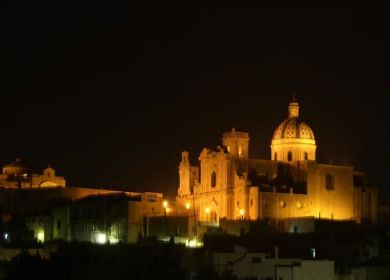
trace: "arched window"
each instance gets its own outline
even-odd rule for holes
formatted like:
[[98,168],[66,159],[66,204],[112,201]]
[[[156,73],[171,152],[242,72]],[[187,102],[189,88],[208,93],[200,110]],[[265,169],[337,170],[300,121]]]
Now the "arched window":
[[306,151],[304,154],[304,160],[308,160],[308,153]]
[[289,150],[288,155],[287,157],[288,161],[292,161],[292,152],[290,151]]
[[274,160],[275,160],[279,159],[277,157],[277,153],[275,151],[274,156]]
[[216,187],[216,173],[214,170],[211,175],[211,187],[214,188]]

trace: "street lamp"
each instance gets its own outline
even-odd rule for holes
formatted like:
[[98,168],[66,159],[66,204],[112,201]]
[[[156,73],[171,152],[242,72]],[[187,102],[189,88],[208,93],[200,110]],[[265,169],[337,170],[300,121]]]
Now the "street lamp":
[[191,207],[191,206],[190,202],[186,202],[185,207],[188,211]]
[[242,219],[244,219],[245,211],[242,207],[239,211],[240,214]]

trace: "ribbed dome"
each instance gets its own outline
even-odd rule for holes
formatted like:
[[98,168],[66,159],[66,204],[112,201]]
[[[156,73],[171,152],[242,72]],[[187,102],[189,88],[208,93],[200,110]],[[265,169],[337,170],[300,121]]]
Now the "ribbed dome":
[[315,140],[314,134],[312,130],[306,123],[302,122],[300,122],[298,118],[294,117],[290,117],[284,121],[278,126],[273,135],[273,139],[295,139],[293,138],[308,139]]

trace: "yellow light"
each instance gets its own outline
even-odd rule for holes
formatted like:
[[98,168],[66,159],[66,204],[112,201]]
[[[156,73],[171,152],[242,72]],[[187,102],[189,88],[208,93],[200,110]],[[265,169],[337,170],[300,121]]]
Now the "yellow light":
[[191,204],[188,202],[186,202],[185,206],[187,210],[191,208]]
[[109,239],[110,244],[115,244],[119,242],[118,238],[114,237],[115,236],[110,236]]
[[203,243],[200,241],[199,241],[195,238],[190,240],[188,238],[185,243],[186,245],[186,247],[193,248],[198,248],[203,246]]
[[172,210],[172,209],[168,207],[164,208],[166,209],[166,213],[170,213]]
[[163,207],[166,208],[168,207],[168,202],[169,201],[165,200],[163,202]]
[[106,234],[104,233],[97,233],[96,238],[96,242],[101,244],[105,244],[107,239],[106,236]]
[[206,206],[205,211],[207,214],[210,212],[210,208],[208,207],[207,208]]
[[239,211],[240,215],[243,216],[245,215],[245,211],[242,207]]
[[37,241],[43,243],[44,243],[45,235],[44,236],[44,231],[42,230],[43,231],[39,231],[37,234]]

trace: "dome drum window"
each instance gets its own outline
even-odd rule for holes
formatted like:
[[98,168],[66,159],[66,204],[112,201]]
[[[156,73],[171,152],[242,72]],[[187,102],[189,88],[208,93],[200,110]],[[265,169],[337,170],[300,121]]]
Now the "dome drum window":
[[292,153],[293,152],[289,151],[287,157],[288,161],[292,161],[293,158]]

